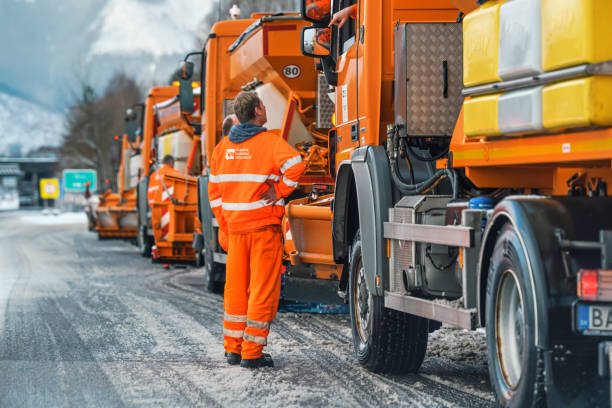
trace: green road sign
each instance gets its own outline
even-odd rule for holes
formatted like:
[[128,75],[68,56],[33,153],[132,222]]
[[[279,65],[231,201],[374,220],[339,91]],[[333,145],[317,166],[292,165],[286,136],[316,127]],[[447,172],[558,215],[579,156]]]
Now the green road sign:
[[67,169],[63,171],[63,187],[65,192],[84,192],[86,188],[87,183],[90,183],[90,191],[95,192],[97,189],[97,174],[96,170],[86,169]]

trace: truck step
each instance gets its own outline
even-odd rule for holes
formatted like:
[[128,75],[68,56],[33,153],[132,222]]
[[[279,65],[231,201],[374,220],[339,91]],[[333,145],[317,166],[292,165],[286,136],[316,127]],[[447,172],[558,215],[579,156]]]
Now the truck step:
[[432,301],[415,297],[386,291],[384,302],[386,308],[392,309],[418,316],[445,323],[469,330],[475,330],[477,327],[477,311],[475,308],[471,309],[459,309]]

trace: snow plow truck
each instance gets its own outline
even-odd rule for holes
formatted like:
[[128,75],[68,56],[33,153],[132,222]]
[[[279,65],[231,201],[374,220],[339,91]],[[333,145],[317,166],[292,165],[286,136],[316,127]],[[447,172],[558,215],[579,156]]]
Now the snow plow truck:
[[[317,76],[312,60],[301,54],[299,44],[300,32],[308,23],[296,13],[270,15],[255,13],[251,19],[220,22],[214,26],[202,54],[206,65],[202,67],[203,101],[202,175],[198,179],[198,215],[202,229],[194,235],[194,246],[199,259],[204,263],[207,286],[211,291],[222,291],[225,274],[226,255],[218,243],[218,224],[214,218],[208,199],[208,173],[207,160],[222,137],[221,126],[224,118],[233,112],[232,101],[241,90],[255,90],[266,105],[269,113],[266,127],[296,147],[307,165],[307,169],[293,197],[305,200],[333,192],[333,179],[329,173],[327,136],[334,106],[327,94],[328,86],[323,75]],[[308,251],[297,252],[291,238],[293,228],[302,233],[310,233],[319,222],[330,218],[329,208],[321,208],[306,214],[306,223],[293,227],[285,218],[283,225],[285,240],[285,268],[283,299],[304,302],[337,303],[341,301],[337,294],[337,280],[342,266],[334,263],[330,253],[318,258],[316,267],[311,264]],[[181,97],[189,101],[189,87],[183,87]],[[318,95],[322,96],[322,104],[317,102]]]
[[[322,224],[318,237],[332,243],[318,254],[332,252],[334,262],[343,266],[338,288],[349,302],[354,348],[359,363],[373,372],[397,373],[416,372],[424,359],[429,333],[443,323],[471,330],[485,328],[490,378],[499,406],[608,406],[610,402],[609,362],[612,328],[612,200],[609,196],[612,179],[612,53],[611,33],[612,3],[604,0],[464,0],[332,1],[329,14],[307,14],[309,0],[302,0],[302,16],[313,24],[302,30],[302,52],[318,61],[329,83],[335,87],[335,125],[329,133],[331,168],[336,180],[332,199],[290,203],[304,213],[325,206],[332,216]],[[341,28],[327,29],[333,13],[352,6],[352,18]],[[295,248],[311,246],[308,237],[292,234]],[[319,43],[321,37],[330,38],[329,45]]]

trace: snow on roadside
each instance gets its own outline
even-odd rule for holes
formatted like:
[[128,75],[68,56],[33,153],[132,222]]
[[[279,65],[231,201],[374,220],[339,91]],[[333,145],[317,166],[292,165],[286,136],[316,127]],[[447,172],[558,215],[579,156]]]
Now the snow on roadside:
[[454,327],[453,326],[443,325],[440,329],[430,334],[428,344],[427,355],[439,357],[443,356],[457,363],[475,366],[480,366],[486,369],[486,359],[487,351],[485,335],[483,331],[471,331]]
[[30,224],[51,226],[52,225],[86,224],[87,220],[84,212],[74,213],[62,213],[55,215],[52,213],[45,214],[41,212],[39,213],[31,213],[19,214],[19,218],[23,221]]

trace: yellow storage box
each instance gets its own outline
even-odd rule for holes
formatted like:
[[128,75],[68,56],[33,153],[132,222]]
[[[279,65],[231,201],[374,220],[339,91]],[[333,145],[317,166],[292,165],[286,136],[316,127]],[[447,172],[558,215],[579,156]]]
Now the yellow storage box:
[[501,94],[496,94],[472,98],[464,102],[464,131],[467,137],[472,137],[495,136],[500,135],[498,120],[498,102]]
[[542,0],[542,60],[544,72],[582,64],[599,62],[612,59],[612,0]]
[[545,87],[542,94],[543,114],[543,124],[545,128],[550,129],[597,126],[612,126],[612,77],[596,76],[563,82]]
[[464,66],[463,70],[464,80],[464,85],[467,87],[500,81],[498,74],[499,32],[499,24],[500,6],[506,1],[489,1],[478,9],[470,13],[464,18],[463,27],[463,36]]

